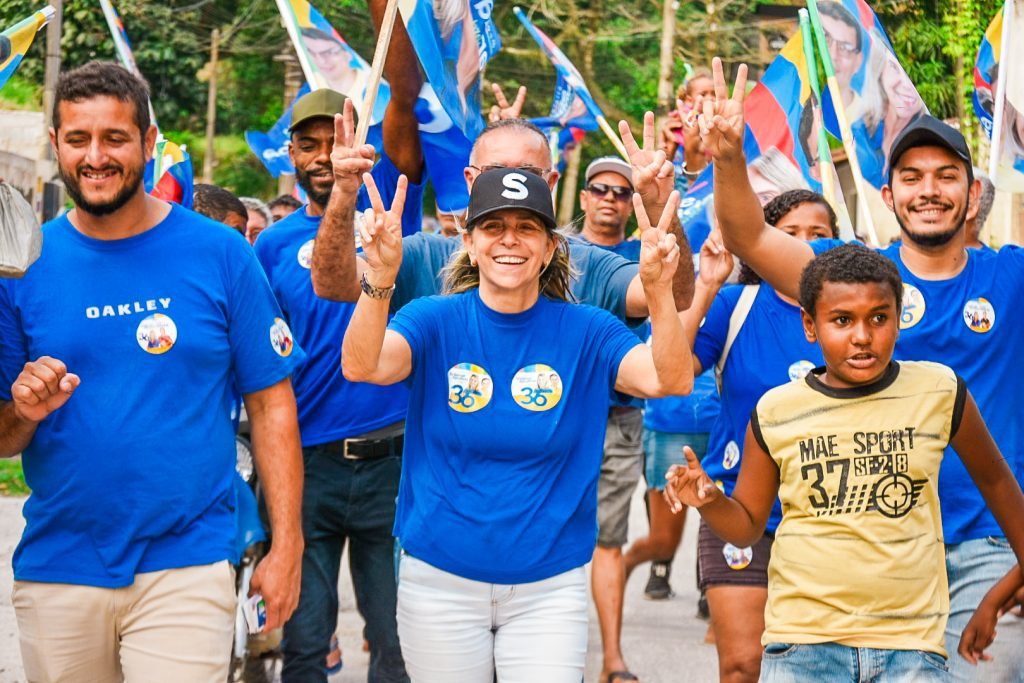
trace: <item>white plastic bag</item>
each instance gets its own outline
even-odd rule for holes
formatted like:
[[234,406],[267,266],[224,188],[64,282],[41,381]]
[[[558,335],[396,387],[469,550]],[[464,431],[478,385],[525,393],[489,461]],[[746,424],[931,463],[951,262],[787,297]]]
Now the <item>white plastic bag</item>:
[[0,182],[0,278],[21,278],[29,267],[40,255],[42,243],[41,227],[31,206],[17,189],[4,182]]

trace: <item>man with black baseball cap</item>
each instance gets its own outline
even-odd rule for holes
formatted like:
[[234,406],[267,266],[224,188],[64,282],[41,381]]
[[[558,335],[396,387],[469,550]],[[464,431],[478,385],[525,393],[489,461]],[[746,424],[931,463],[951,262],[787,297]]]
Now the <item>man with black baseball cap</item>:
[[[1024,433],[1015,410],[1024,400],[1024,373],[1018,359],[1019,341],[1024,335],[1024,249],[1009,244],[996,252],[965,249],[965,219],[969,208],[978,201],[979,183],[974,179],[970,152],[961,133],[931,116],[922,116],[906,127],[893,143],[889,161],[889,181],[881,195],[900,223],[903,240],[880,251],[895,262],[905,283],[896,358],[936,361],[950,366],[965,380],[995,440],[1019,481],[1024,479]],[[992,649],[993,661],[973,669],[956,651],[961,631],[987,590],[1016,564],[1015,556],[957,455],[947,450],[938,481],[946,549],[946,569],[949,579],[950,607],[945,646],[955,680],[1019,681],[1024,668],[1024,619],[1004,618]],[[767,226],[748,182],[742,150],[742,93],[715,103],[715,119],[729,124],[705,126],[703,138],[715,161],[715,192],[729,196],[729,201],[715,203],[725,245],[782,294],[795,296],[802,269],[813,256],[838,244],[835,240],[821,240],[808,244]],[[717,91],[726,88],[720,62],[715,71]]]
[[[306,539],[299,606],[284,630],[282,681],[327,681],[325,660],[337,620],[339,598],[337,590],[341,552],[347,543],[357,606],[366,624],[364,634],[371,650],[367,681],[393,683],[408,681],[400,651],[395,620],[394,550],[392,532],[408,397],[404,386],[379,387],[345,381],[339,365],[339,346],[354,306],[324,300],[315,295],[310,276],[314,239],[326,214],[370,208],[361,176],[368,171],[388,203],[408,178],[403,229],[409,233],[420,229],[423,183],[418,124],[413,111],[421,85],[418,62],[401,21],[396,24],[384,70],[392,92],[383,121],[383,150],[374,165],[375,149],[364,144],[346,168],[335,168],[331,158],[336,144],[353,147],[355,119],[353,102],[335,90],[319,89],[300,98],[293,107],[289,149],[298,184],[306,191],[309,203],[275,224],[255,241],[254,249],[296,337],[308,350],[308,359],[294,374],[305,471],[302,513]],[[369,7],[378,28],[385,1],[372,0]]]

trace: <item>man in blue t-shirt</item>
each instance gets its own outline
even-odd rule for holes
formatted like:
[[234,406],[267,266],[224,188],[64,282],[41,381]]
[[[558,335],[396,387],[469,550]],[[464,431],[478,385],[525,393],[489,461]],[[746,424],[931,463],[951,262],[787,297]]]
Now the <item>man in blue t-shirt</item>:
[[195,213],[146,195],[141,179],[158,132],[149,119],[147,84],[117,64],[93,62],[62,74],[55,89],[51,140],[64,184],[76,207],[45,226],[43,254],[22,280],[0,280],[0,458],[22,453],[26,479],[33,491],[24,508],[26,527],[13,559],[15,582],[13,595],[26,677],[32,681],[89,680],[209,681],[226,679],[237,608],[232,568],[236,530],[234,409],[237,389],[245,399],[252,426],[254,453],[266,496],[275,544],[252,576],[251,589],[265,600],[267,630],[282,626],[298,603],[302,540],[300,521],[301,467],[297,421],[289,374],[303,358],[244,237]]
[[[947,364],[965,379],[992,434],[1018,480],[1024,479],[1024,434],[1015,410],[1024,398],[1024,384],[1017,352],[1024,333],[1024,300],[1018,295],[1024,285],[1024,249],[1007,245],[998,252],[965,249],[965,219],[978,201],[980,185],[974,180],[969,149],[961,133],[931,116],[922,116],[906,127],[891,145],[888,181],[881,195],[900,225],[903,240],[881,251],[898,266],[905,286],[896,359],[933,361]],[[942,463],[939,487],[950,594],[950,610],[945,643],[955,680],[1019,681],[1024,668],[1024,622],[1009,615],[1001,621],[992,662],[974,669],[956,652],[961,631],[987,590],[1017,563],[1010,547],[958,457],[948,452]],[[796,297],[801,270],[813,256],[838,244],[833,240],[818,240],[809,245],[763,223],[760,207],[748,181],[742,147],[743,124],[742,89],[730,99],[719,98],[714,106],[715,122],[701,121],[705,141],[715,163],[715,193],[727,193],[731,201],[719,203],[717,214],[726,246],[779,291]],[[716,93],[727,91],[720,61],[715,60]]]
[[632,166],[618,157],[608,156],[595,159],[587,168],[585,174],[585,185],[579,194],[580,207],[583,212],[583,225],[580,231],[580,237],[587,242],[619,254],[633,262],[639,262],[640,240],[627,240],[625,230],[632,213]]
[[[375,165],[372,146],[353,147],[355,118],[352,101],[332,90],[322,89],[308,94],[295,103],[289,148],[299,185],[306,191],[310,203],[280,221],[256,240],[255,251],[299,344],[308,352],[307,361],[297,369],[294,378],[305,469],[303,520],[306,542],[303,557],[302,592],[297,610],[284,629],[282,681],[327,681],[326,657],[337,620],[339,598],[337,588],[342,548],[347,543],[357,606],[366,623],[364,634],[371,650],[367,681],[387,683],[408,681],[397,636],[393,527],[409,391],[402,385],[387,387],[345,381],[340,368],[340,345],[355,306],[319,298],[314,291],[310,273],[316,236],[325,212],[358,212],[371,207],[360,175],[369,171],[387,204],[397,192],[407,193],[402,223],[404,234],[420,230],[422,207],[422,159],[417,122],[412,108],[421,84],[415,56],[403,29],[394,35],[386,68],[392,94],[383,121],[383,152]],[[408,179],[399,191],[399,175]]]

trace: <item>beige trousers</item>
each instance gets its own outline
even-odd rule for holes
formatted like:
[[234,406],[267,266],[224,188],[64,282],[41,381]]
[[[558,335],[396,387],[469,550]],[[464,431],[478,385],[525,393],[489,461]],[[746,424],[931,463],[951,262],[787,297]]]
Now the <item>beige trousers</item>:
[[222,683],[227,680],[234,626],[236,603],[233,569],[226,561],[214,564],[138,574],[133,585],[117,589],[23,581],[15,582],[12,597],[20,633],[20,643],[26,678],[31,683],[85,682],[96,683],[164,683],[199,682]]

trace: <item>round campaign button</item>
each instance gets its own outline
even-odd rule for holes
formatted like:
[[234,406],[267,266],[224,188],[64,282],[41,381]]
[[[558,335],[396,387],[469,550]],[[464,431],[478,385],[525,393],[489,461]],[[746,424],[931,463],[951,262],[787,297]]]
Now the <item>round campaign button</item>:
[[269,335],[271,344],[276,353],[280,356],[285,357],[289,356],[294,347],[294,339],[289,327],[283,319],[279,318],[275,318],[273,323],[270,328]]
[[723,547],[723,555],[728,566],[734,570],[741,570],[746,568],[751,563],[753,554],[751,547],[740,548],[728,543]]
[[148,353],[156,355],[164,354],[172,348],[177,338],[177,330],[174,321],[169,317],[160,313],[155,313],[143,319],[138,326],[136,333],[137,341],[142,349]]
[[788,376],[791,381],[801,380],[814,368],[814,364],[812,362],[805,360],[801,360],[790,365],[788,369]]
[[963,311],[963,316],[965,324],[973,331],[977,333],[987,333],[994,325],[996,321],[996,313],[991,303],[985,298],[979,297],[969,300],[965,305]]
[[920,322],[926,311],[926,303],[922,293],[918,288],[911,284],[904,282],[903,288],[902,307],[900,318],[900,329],[908,329],[913,327]]
[[731,470],[739,463],[741,452],[738,444],[734,441],[730,441],[725,445],[722,464],[726,470]]
[[561,379],[557,372],[550,366],[542,364],[530,364],[521,369],[514,375],[511,386],[512,395],[517,404],[528,410],[537,412],[550,410],[558,404],[562,396],[563,388]]
[[480,366],[466,362],[455,365],[448,370],[448,399],[449,407],[459,413],[471,413],[482,409],[488,405],[493,395],[493,382],[489,374]]
[[298,251],[297,256],[297,260],[300,266],[305,269],[310,269],[311,267],[314,244],[315,240],[311,239],[303,244]]

